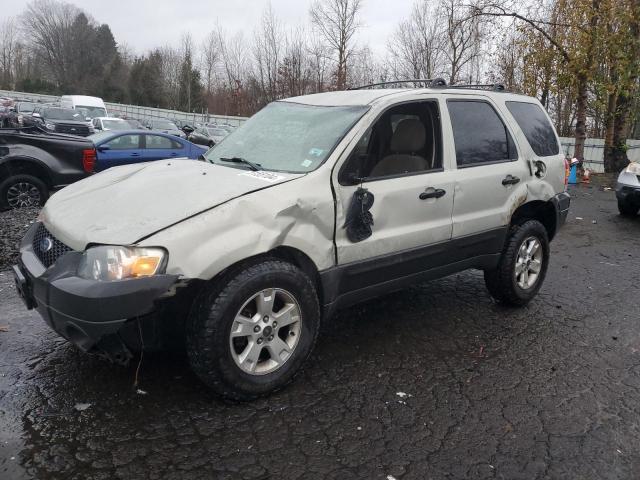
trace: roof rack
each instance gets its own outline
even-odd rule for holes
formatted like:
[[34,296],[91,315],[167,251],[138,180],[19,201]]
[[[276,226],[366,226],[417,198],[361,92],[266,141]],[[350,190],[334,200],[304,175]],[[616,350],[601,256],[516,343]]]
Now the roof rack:
[[390,85],[397,85],[410,83],[417,84],[424,84],[428,87],[442,87],[446,86],[446,81],[441,78],[437,78],[433,79],[419,79],[399,80],[376,83],[354,87],[349,88],[348,90],[357,90],[380,87],[384,87]]
[[358,90],[374,88],[384,88],[391,85],[414,84],[423,84],[427,88],[441,88],[464,89],[482,89],[500,92],[506,91],[504,85],[499,83],[489,84],[471,84],[447,85],[446,81],[442,78],[435,78],[433,79],[419,79],[399,80],[376,83],[349,88],[348,90]]

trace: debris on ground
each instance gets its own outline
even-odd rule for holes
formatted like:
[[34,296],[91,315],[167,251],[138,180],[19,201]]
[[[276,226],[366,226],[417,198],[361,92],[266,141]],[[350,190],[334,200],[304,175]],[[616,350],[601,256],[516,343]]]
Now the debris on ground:
[[583,220],[583,217],[576,217],[576,220]]
[[76,403],[74,407],[76,410],[81,412],[91,407],[93,405],[90,403]]
[[6,326],[0,326],[0,332],[7,332],[9,331],[9,327],[8,325]]
[[411,395],[400,391],[401,392],[396,392],[396,395],[401,398],[404,398],[411,397]]
[[149,393],[146,391],[141,389],[137,389],[136,392],[137,394],[142,395],[146,395]]

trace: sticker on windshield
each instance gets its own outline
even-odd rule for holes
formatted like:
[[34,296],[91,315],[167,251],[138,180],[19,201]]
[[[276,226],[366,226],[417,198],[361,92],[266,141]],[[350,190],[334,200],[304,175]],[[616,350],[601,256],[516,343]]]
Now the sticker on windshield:
[[321,157],[324,152],[324,150],[323,149],[315,148],[311,148],[309,151],[309,155],[319,157]]
[[238,175],[251,177],[266,181],[271,183],[279,181],[285,179],[285,177],[277,174],[273,172],[263,171],[252,171],[239,174]]
[[306,168],[312,165],[313,161],[308,159],[306,159],[301,162],[301,166]]

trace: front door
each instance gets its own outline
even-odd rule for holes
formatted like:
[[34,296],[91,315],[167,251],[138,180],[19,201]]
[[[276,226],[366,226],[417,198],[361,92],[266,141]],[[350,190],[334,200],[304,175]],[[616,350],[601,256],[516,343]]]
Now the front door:
[[[337,199],[337,212],[335,237],[338,265],[355,265],[360,279],[354,279],[355,283],[371,284],[383,282],[391,276],[405,276],[428,268],[436,259],[438,250],[451,238],[451,217],[453,206],[455,173],[443,168],[443,147],[438,103],[434,99],[397,105],[383,112],[362,137],[348,159],[342,166],[334,181]],[[358,203],[364,193],[373,196],[373,204],[369,210],[373,224],[369,226],[371,233],[367,238],[359,238],[358,222],[369,205],[367,201]],[[354,283],[348,289],[359,288]],[[380,268],[384,264],[390,268]]]

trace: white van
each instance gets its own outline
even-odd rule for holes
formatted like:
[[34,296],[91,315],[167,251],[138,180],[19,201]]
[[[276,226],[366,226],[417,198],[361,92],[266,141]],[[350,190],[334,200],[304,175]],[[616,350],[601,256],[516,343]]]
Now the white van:
[[60,106],[64,108],[79,109],[85,110],[86,117],[92,118],[99,117],[109,117],[104,101],[101,98],[97,97],[78,95],[63,95],[60,100]]

